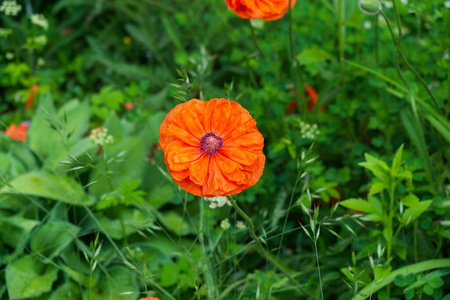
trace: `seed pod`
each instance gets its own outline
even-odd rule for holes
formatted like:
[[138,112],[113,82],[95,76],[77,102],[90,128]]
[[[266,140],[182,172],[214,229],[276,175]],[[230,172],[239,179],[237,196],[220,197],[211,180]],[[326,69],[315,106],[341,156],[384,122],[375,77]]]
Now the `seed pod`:
[[383,9],[379,0],[358,0],[358,5],[361,10],[365,13],[375,15],[373,14],[377,14]]

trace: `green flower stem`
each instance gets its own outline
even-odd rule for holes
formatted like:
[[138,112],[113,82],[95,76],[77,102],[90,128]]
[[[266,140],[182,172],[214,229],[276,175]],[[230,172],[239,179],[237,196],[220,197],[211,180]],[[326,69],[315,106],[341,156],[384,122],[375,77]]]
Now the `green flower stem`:
[[[425,140],[423,131],[419,117],[416,108],[416,101],[411,88],[401,72],[398,60],[398,55],[400,55],[403,60],[408,68],[417,76],[425,88],[432,99],[435,106],[438,112],[442,115],[440,108],[438,105],[436,100],[427,85],[418,73],[409,63],[406,57],[402,51],[400,47],[400,43],[396,39],[389,21],[386,15],[381,10],[381,14],[385,20],[387,25],[393,41],[396,47],[395,61],[397,72],[400,78],[406,87],[411,101],[411,106],[415,119],[417,123],[419,134],[423,141]],[[431,163],[431,159],[428,152],[428,149],[425,147],[427,161],[429,173],[430,181],[434,183],[435,181],[436,183],[434,171]]]
[[433,269],[446,268],[450,267],[450,259],[436,259],[434,260],[430,260],[426,261],[403,267],[392,272],[386,277],[377,283],[372,287],[371,285],[366,287],[360,291],[355,300],[363,300],[368,298],[372,294],[371,291],[373,287],[373,292],[376,292],[386,286],[392,283],[395,277],[399,275],[415,274],[431,270]]
[[295,52],[294,44],[293,29],[292,8],[291,6],[292,0],[289,0],[289,8],[288,12],[289,24],[289,38],[290,52],[291,60],[293,61],[294,67],[293,65],[294,70],[293,74],[294,80],[294,96],[297,102],[298,108],[303,118],[305,113],[306,107],[306,102],[302,104],[300,90],[298,84],[299,78],[301,77],[300,68],[300,60],[296,57]]
[[[209,263],[206,247],[205,245],[203,231],[206,227],[204,221],[204,206],[205,200],[202,198],[200,198],[200,204],[199,227],[199,232],[198,236],[201,247],[203,261],[206,271],[206,282],[208,298],[211,299],[215,299],[217,295],[216,295],[214,279],[211,272],[212,269]],[[197,291],[197,298],[200,299],[200,293],[201,292]]]
[[343,7],[342,0],[338,0],[338,6],[337,4],[338,13],[337,11],[338,23],[338,34],[339,54],[339,59],[341,70],[341,79],[342,83],[345,83],[345,74],[346,74],[345,70],[345,66],[344,62],[345,58],[344,53],[344,36],[343,15]]
[[279,261],[264,248],[260,240],[255,233],[254,229],[254,225],[250,217],[239,207],[237,203],[232,197],[227,197],[233,207],[236,211],[245,221],[247,225],[249,233],[251,237],[254,241],[256,245],[258,251],[262,257],[263,257],[273,264],[277,269],[288,277],[290,281],[296,285],[301,290],[306,294],[311,296],[311,294],[303,288],[301,286],[291,274],[287,267],[283,266],[281,262]]
[[378,14],[374,16],[374,20],[375,42],[374,46],[375,56],[376,65],[378,66],[379,64],[379,49],[378,45],[379,39],[379,29]]
[[251,31],[252,37],[253,42],[256,48],[261,56],[264,56],[264,54],[262,50],[259,45],[258,41],[257,40],[255,31],[251,23],[251,21],[250,19],[248,23]]
[[319,282],[320,290],[321,300],[325,300],[324,299],[323,287],[322,282],[320,268],[319,260],[319,256],[317,246],[317,239],[315,235],[314,240],[314,244],[316,260],[317,268],[318,272]]
[[[401,48],[400,35],[398,40],[396,39],[393,31],[389,21],[386,15],[382,10],[380,13],[383,17],[385,20],[391,35],[393,41],[396,47],[399,54],[408,68],[418,79],[424,87],[427,92],[431,98],[438,111],[442,114],[441,110],[438,104],[436,99],[426,83],[417,71],[409,62],[407,58],[403,52]],[[401,32],[401,28],[400,31],[398,32]]]

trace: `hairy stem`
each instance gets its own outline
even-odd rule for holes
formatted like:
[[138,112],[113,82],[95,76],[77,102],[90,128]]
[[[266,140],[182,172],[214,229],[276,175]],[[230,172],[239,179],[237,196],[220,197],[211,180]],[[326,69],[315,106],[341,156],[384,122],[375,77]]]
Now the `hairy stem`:
[[254,28],[251,23],[251,21],[250,19],[248,23],[251,31],[252,37],[253,42],[256,48],[261,56],[264,56],[264,54],[261,48],[260,47],[256,37],[256,34]]
[[299,111],[302,115],[303,118],[306,107],[306,103],[302,104],[300,93],[300,90],[298,85],[299,77],[301,76],[299,68],[300,68],[300,62],[295,55],[294,39],[293,34],[293,29],[292,6],[292,0],[289,0],[289,8],[288,12],[289,24],[289,36],[290,54],[294,69],[293,73],[294,81],[294,94],[297,104]]

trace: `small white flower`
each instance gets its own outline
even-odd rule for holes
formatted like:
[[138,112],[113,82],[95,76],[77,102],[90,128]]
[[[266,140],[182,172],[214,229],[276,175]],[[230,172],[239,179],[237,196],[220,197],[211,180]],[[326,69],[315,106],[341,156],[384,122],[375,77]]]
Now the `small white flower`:
[[114,139],[112,135],[108,135],[108,130],[109,129],[100,127],[95,129],[90,132],[90,140],[95,144],[100,146],[104,146],[108,144],[112,144],[114,141]]
[[390,1],[386,1],[383,3],[385,7],[389,9],[393,7],[393,5]]
[[370,21],[366,21],[363,23],[363,27],[366,29],[370,29],[372,26],[372,22]]
[[21,10],[22,8],[22,6],[18,4],[17,3],[15,0],[5,0],[0,7],[0,12],[2,12],[6,15],[16,16]]
[[14,54],[12,52],[8,52],[5,54],[5,58],[9,60],[15,59],[13,58],[15,57]]
[[450,8],[450,1],[446,1],[445,4],[444,4],[446,8]]
[[46,45],[47,43],[47,36],[43,35],[41,35],[34,38],[34,43],[37,45],[42,47]]
[[227,198],[228,197],[219,196],[215,196],[217,197],[205,198],[208,201],[210,201],[209,207],[212,209],[214,209],[218,207],[222,207],[226,205],[231,206],[231,204]]
[[46,30],[48,29],[48,22],[46,18],[41,14],[34,14],[29,18],[31,18],[31,22],[36,25],[41,27]]
[[301,122],[300,125],[300,133],[302,138],[307,139],[313,140],[316,139],[317,135],[319,135],[320,131],[318,130],[318,126],[317,124],[313,124],[313,125],[303,122]]
[[37,65],[40,67],[46,66],[45,65],[45,60],[43,58],[39,57],[37,61]]
[[230,226],[230,224],[228,218],[227,218],[223,220],[222,219],[220,226],[223,230],[227,230]]
[[236,224],[236,228],[241,230],[246,228],[246,227],[243,221],[237,221]]
[[5,38],[12,34],[12,30],[7,28],[0,28],[0,37],[5,37]]

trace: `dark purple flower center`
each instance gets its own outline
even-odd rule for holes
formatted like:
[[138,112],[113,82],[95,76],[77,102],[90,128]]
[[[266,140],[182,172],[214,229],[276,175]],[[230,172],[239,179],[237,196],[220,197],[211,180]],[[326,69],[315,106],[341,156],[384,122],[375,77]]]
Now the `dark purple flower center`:
[[216,132],[209,132],[204,135],[201,139],[200,144],[200,150],[207,152],[211,156],[218,151],[219,151],[220,147],[223,146],[223,140],[221,137],[220,138]]

